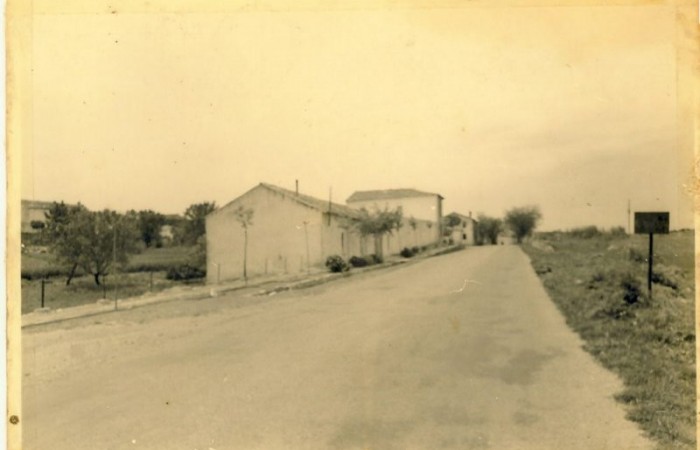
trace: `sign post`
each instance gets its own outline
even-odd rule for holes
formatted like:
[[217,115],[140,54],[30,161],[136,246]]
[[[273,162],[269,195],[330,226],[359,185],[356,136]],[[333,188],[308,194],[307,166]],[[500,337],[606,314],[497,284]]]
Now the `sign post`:
[[652,287],[653,265],[653,238],[654,234],[669,234],[669,212],[635,212],[635,234],[649,234],[648,278],[647,282],[650,301],[652,298]]

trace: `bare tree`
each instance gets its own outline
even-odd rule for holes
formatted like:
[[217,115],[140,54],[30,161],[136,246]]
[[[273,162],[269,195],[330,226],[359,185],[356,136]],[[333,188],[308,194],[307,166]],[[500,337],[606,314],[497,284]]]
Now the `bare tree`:
[[236,221],[240,224],[244,231],[244,243],[243,266],[243,277],[247,282],[247,250],[248,238],[247,231],[249,226],[252,225],[252,220],[254,212],[253,208],[247,208],[242,205],[235,209],[233,213]]

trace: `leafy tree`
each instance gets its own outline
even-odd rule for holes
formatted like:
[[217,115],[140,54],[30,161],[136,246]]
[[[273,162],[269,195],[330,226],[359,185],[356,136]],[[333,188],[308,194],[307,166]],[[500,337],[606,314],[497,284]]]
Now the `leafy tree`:
[[448,227],[453,228],[460,225],[462,221],[460,217],[455,213],[451,213],[444,217],[444,225]]
[[76,244],[82,251],[79,259],[82,269],[94,276],[95,284],[100,285],[102,277],[114,268],[114,263],[123,265],[127,263],[130,255],[138,251],[137,243],[139,239],[137,220],[135,214],[121,215],[111,210],[106,210],[98,212],[91,212],[81,215],[77,223],[80,236],[76,236]]
[[524,238],[530,236],[537,225],[542,216],[538,206],[525,206],[514,208],[506,212],[505,219],[505,223],[513,232],[518,243],[521,243]]
[[46,229],[45,233],[49,242],[49,247],[59,263],[68,265],[70,267],[66,281],[66,285],[69,285],[75,275],[76,271],[80,264],[81,249],[76,242],[78,231],[78,222],[82,215],[88,212],[86,208],[79,204],[76,206],[71,206],[67,205],[63,202],[58,203],[54,202],[45,214],[46,222]]
[[452,232],[454,228],[460,226],[462,222],[462,220],[456,213],[452,213],[442,218],[443,228],[443,236],[451,236]]
[[108,273],[111,269],[115,269],[114,263],[126,265],[129,255],[137,251],[138,233],[136,214],[130,214],[123,216],[113,211],[105,210],[97,212],[89,212],[79,215],[75,223],[75,244],[80,250],[79,262],[84,271],[92,275],[97,286],[101,284],[101,278]]
[[488,242],[491,244],[497,244],[499,235],[503,229],[502,219],[490,217],[482,214],[478,216],[476,228],[477,233],[477,237],[479,244],[483,244],[484,242]]
[[107,273],[115,261],[122,264],[126,263],[129,255],[137,250],[138,230],[134,215],[120,215],[113,211],[90,212],[82,206],[70,207],[62,204],[55,204],[46,214],[48,231],[51,237],[51,249],[58,260],[70,264],[71,268],[66,284],[69,284],[79,266],[86,272],[92,274],[96,284],[100,285],[101,277]]
[[399,207],[395,210],[383,209],[385,210],[376,210],[370,213],[367,209],[363,208],[359,210],[360,215],[356,225],[359,232],[362,236],[374,236],[375,253],[379,258],[383,258],[382,239],[384,235],[391,234],[394,230],[399,228],[402,221],[402,211]]
[[137,213],[137,218],[138,228],[141,239],[147,248],[153,246],[160,247],[162,244],[162,239],[160,233],[162,226],[166,223],[164,215],[150,210],[142,210]]
[[204,202],[190,205],[186,210],[184,214],[185,220],[183,224],[182,234],[181,238],[183,243],[187,245],[192,245],[196,244],[199,237],[204,235],[206,231],[205,219],[207,215],[216,210],[216,206],[215,202]]
[[233,213],[236,221],[240,224],[244,231],[244,244],[243,267],[243,272],[244,280],[247,280],[247,251],[248,235],[247,231],[249,226],[252,225],[252,220],[254,212],[252,208],[246,208],[241,205],[235,209]]

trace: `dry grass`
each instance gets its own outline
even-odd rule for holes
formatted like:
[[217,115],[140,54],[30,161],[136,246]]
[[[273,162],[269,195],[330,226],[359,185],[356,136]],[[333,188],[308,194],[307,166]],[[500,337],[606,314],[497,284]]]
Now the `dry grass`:
[[637,422],[662,448],[695,449],[695,379],[694,277],[693,232],[676,232],[663,236],[654,236],[655,274],[651,300],[646,287],[648,240],[646,236],[612,236],[603,234],[587,239],[575,238],[565,233],[544,234],[531,243],[523,246],[551,297],[565,316],[568,323],[586,341],[586,350],[593,354],[602,364],[620,375],[626,387],[616,398],[628,406],[628,417]]
[[[120,274],[108,276],[102,286],[97,286],[92,276],[83,276],[74,278],[70,285],[66,286],[64,277],[55,277],[50,279],[51,283],[45,285],[45,307],[56,309],[92,303],[104,298],[112,300],[116,297],[122,299],[137,296],[150,292],[157,292],[183,283],[165,279],[165,272],[141,273],[126,273]],[[27,313],[41,307],[41,280],[26,280],[22,279],[22,314]]]
[[[92,276],[84,276],[80,270],[69,286],[65,285],[67,269],[56,264],[52,255],[47,253],[28,254],[22,254],[22,314],[27,313],[41,307],[41,278],[46,277],[51,283],[45,285],[45,306],[55,309],[91,303],[103,298],[113,299],[115,290],[115,275],[107,276],[105,285],[97,287]],[[148,249],[132,257],[125,269],[128,273],[116,274],[117,298],[125,298],[141,295],[150,291],[158,291],[180,284],[165,278],[167,268],[182,264],[187,260],[192,250],[190,247],[170,247],[172,248]]]

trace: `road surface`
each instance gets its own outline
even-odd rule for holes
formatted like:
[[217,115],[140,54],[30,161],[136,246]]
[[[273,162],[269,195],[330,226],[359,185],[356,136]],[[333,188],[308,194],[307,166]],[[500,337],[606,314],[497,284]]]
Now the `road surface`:
[[619,380],[592,360],[544,292],[524,255],[516,245],[474,248],[301,291],[258,297],[247,291],[200,301],[182,301],[24,330],[24,449],[135,449],[637,449],[652,447],[636,426],[624,418],[624,409],[611,398],[622,388]]

